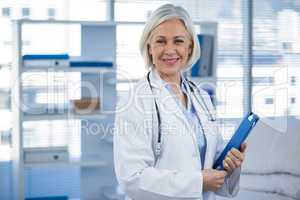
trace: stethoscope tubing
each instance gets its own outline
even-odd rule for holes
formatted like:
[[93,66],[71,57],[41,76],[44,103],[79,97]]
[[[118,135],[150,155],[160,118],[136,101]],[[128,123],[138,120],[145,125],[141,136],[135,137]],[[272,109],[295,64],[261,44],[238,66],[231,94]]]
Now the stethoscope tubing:
[[[197,101],[205,112],[207,116],[210,121],[214,121],[216,120],[213,116],[205,102],[200,92],[198,87],[193,82],[188,80],[189,86]],[[155,153],[157,157],[159,157],[161,153],[161,135],[162,137],[161,130],[161,118],[157,102],[154,96],[154,101],[155,107],[158,123],[158,134],[157,143],[155,147]],[[154,93],[153,90],[150,79],[150,70],[147,75],[147,80],[152,93]],[[202,104],[195,94],[195,91],[193,87],[195,87],[197,90],[201,99],[201,100],[203,103]]]

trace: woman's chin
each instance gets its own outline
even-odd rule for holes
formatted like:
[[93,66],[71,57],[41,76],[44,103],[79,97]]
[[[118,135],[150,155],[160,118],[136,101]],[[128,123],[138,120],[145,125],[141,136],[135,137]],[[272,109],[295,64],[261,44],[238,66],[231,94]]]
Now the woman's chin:
[[180,73],[181,68],[180,68],[176,66],[165,66],[167,67],[162,67],[164,68],[160,71],[163,73],[167,75],[172,75]]

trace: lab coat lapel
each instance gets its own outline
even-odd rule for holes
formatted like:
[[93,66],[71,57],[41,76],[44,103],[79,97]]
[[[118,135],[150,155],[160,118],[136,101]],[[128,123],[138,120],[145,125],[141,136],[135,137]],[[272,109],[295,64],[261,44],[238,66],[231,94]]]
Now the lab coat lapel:
[[160,109],[161,109],[165,112],[163,113],[168,113],[174,115],[179,120],[184,123],[186,127],[190,130],[191,130],[191,127],[184,114],[181,108],[178,106],[176,101],[170,92],[165,86],[165,84],[161,79],[159,76],[158,72],[154,69],[152,69],[150,73],[151,86],[158,89],[158,93],[156,93],[157,96],[161,105]]

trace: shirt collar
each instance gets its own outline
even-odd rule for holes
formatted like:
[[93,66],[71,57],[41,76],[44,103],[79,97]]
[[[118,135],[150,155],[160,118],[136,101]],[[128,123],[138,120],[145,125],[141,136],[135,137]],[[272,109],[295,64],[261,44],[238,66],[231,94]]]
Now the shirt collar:
[[[191,91],[190,88],[188,81],[181,72],[181,78],[180,87],[183,92],[187,95],[187,109],[184,109],[184,111],[191,112],[192,106],[190,96],[191,93],[189,92]],[[164,87],[170,92],[173,94],[173,92],[171,88],[171,85],[167,83],[167,82],[162,79],[161,78],[161,82]]]
[[[150,78],[151,84],[154,88],[155,87],[162,89],[164,87],[168,89],[171,89],[169,84],[161,78],[158,72],[155,68],[152,68],[150,72]],[[180,72],[181,80],[180,86],[182,91],[188,94],[190,94],[190,89],[188,81],[185,77],[182,72]]]
[[160,76],[155,68],[152,68],[149,75],[150,81],[151,86],[155,87],[159,89],[162,89],[164,86],[165,85],[163,80],[160,77]]

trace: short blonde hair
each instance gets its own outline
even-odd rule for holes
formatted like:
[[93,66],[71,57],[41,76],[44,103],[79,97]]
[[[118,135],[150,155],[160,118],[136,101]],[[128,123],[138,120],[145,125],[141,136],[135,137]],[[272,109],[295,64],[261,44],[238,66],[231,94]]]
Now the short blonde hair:
[[150,68],[153,67],[152,57],[149,53],[148,49],[149,41],[151,33],[157,26],[166,21],[172,19],[178,19],[182,21],[187,31],[190,35],[192,40],[192,52],[187,63],[186,69],[194,65],[200,56],[200,47],[197,36],[195,32],[193,24],[191,19],[189,15],[185,9],[179,6],[175,6],[172,4],[165,4],[154,11],[151,15],[144,28],[140,41],[139,45],[141,54],[145,62],[146,68]]

